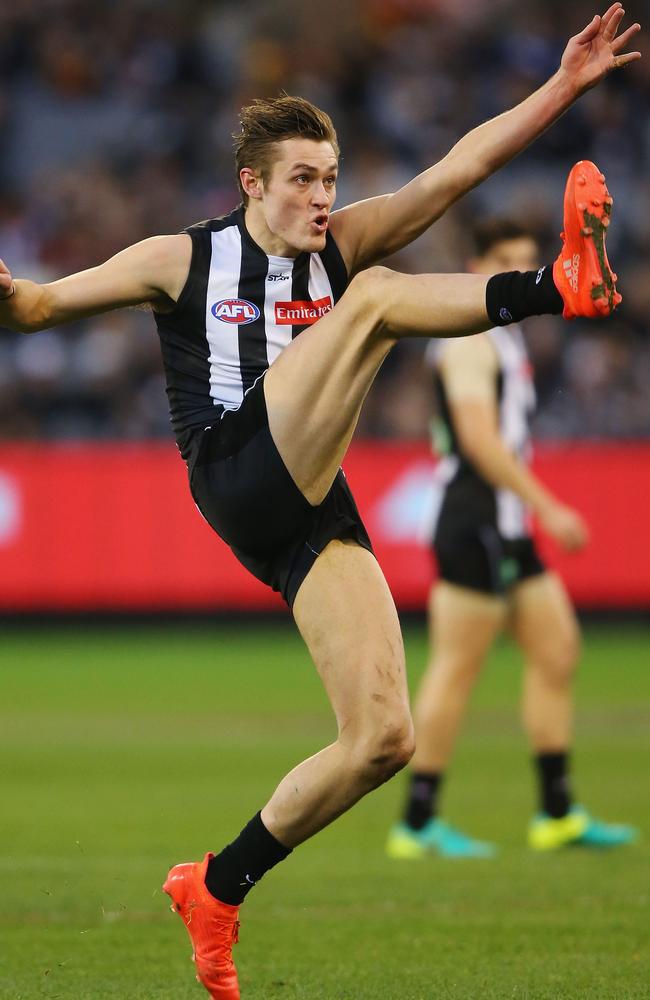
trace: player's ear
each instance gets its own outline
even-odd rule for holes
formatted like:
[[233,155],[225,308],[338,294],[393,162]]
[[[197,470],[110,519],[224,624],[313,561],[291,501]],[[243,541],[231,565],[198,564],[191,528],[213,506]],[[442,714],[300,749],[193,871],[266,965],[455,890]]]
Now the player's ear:
[[243,190],[249,198],[260,200],[263,192],[263,183],[260,175],[251,168],[245,167],[240,170],[240,181]]

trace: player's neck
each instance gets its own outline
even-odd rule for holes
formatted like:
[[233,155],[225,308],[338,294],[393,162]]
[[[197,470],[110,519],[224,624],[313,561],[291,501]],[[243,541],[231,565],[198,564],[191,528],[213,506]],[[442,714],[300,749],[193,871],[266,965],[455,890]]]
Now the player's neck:
[[291,245],[283,238],[272,232],[268,226],[263,212],[259,210],[257,203],[251,202],[245,209],[244,218],[247,231],[258,246],[269,256],[288,258],[295,258],[299,255],[300,251]]

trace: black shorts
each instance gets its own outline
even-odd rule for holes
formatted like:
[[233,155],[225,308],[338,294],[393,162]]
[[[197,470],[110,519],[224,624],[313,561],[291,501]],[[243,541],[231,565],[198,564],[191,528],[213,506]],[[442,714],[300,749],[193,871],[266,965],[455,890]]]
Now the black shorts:
[[530,537],[507,539],[501,536],[493,524],[473,525],[459,525],[451,529],[447,527],[437,531],[433,543],[440,578],[454,584],[493,595],[503,595],[513,586],[528,578],[544,573],[545,568]]
[[247,393],[239,409],[227,411],[212,427],[196,432],[190,444],[189,468],[191,492],[200,511],[211,526],[230,547],[241,563],[256,577],[280,593],[291,608],[300,586],[320,553],[332,539],[352,539],[372,553],[371,542],[341,469],[324,501],[313,507],[296,486],[278,452],[270,432],[264,395],[264,379],[260,378]]

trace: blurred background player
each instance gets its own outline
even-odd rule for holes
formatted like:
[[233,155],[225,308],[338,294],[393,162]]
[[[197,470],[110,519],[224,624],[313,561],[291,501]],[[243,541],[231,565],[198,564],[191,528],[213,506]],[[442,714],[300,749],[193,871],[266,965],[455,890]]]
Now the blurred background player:
[[[539,811],[530,824],[527,841],[534,850],[549,850],[571,843],[605,848],[630,842],[636,834],[632,828],[597,821],[574,801],[569,778],[569,752],[572,741],[573,702],[572,679],[579,658],[580,636],[575,614],[560,577],[544,568],[531,535],[530,514],[535,514],[541,528],[566,551],[580,551],[588,542],[588,530],[579,513],[562,503],[531,473],[529,422],[535,406],[535,393],[525,341],[520,326],[512,323],[463,340],[433,341],[426,352],[433,368],[439,415],[434,425],[436,451],[443,457],[436,471],[442,494],[432,538],[440,576],[430,595],[431,657],[415,703],[416,749],[411,766],[409,795],[402,822],[391,831],[386,849],[393,857],[420,857],[432,851],[444,856],[488,857],[494,854],[494,845],[476,840],[446,823],[438,814],[440,789],[468,701],[488,651],[501,630],[508,627],[525,657],[522,709],[523,722],[533,754],[539,787]],[[538,266],[539,248],[534,234],[517,223],[502,217],[480,222],[474,233],[477,256],[469,262],[468,270],[486,275],[511,270],[530,271]]]

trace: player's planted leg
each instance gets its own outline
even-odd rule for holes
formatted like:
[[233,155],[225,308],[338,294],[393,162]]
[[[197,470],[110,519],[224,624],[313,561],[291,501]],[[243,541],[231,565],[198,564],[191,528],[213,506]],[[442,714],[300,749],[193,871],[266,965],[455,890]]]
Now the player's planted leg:
[[217,1000],[238,1000],[239,995],[231,951],[237,936],[239,904],[264,873],[288,856],[293,848],[334,820],[368,792],[384,782],[408,762],[413,751],[413,732],[408,703],[403,647],[396,610],[383,575],[373,555],[356,544],[334,540],[319,556],[298,592],[294,607],[295,618],[331,701],[338,724],[338,740],[294,768],[279,784],[266,806],[223,851],[196,864],[180,865],[171,870],[165,886],[192,939],[199,979]]

